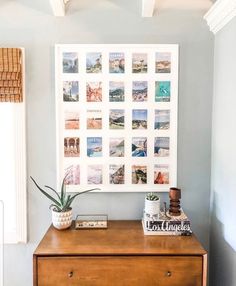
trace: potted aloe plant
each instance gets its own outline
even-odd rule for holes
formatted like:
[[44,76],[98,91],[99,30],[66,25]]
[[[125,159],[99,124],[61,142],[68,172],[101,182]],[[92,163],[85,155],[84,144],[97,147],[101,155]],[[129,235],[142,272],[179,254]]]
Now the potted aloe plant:
[[[52,213],[52,222],[54,227],[58,229],[66,229],[70,227],[72,223],[72,210],[71,205],[75,198],[80,195],[94,190],[100,190],[97,188],[91,189],[73,194],[74,195],[68,195],[66,192],[66,185],[65,183],[66,177],[64,177],[61,187],[60,193],[59,194],[56,190],[49,186],[45,185],[45,188],[48,190],[43,190],[32,177],[30,177],[36,186],[41,192],[43,194],[50,200],[52,201],[52,203],[49,208],[51,209]],[[49,192],[54,193],[53,197]]]
[[158,195],[152,192],[151,192],[147,194],[145,198],[145,213],[152,216],[159,216],[160,210],[160,199]]

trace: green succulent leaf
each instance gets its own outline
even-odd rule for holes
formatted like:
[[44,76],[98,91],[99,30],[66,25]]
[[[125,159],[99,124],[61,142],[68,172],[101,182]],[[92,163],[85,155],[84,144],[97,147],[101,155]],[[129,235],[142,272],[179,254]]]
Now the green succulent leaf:
[[71,195],[68,195],[64,205],[65,205],[65,208],[68,209],[69,208],[71,204],[70,201]]
[[51,191],[56,195],[57,199],[52,196],[46,191],[41,188],[31,176],[30,177],[31,179],[39,190],[50,200],[54,203],[50,205],[50,209],[52,208],[59,212],[63,212],[66,211],[71,208],[71,205],[75,198],[80,195],[94,190],[100,190],[99,188],[95,188],[80,192],[77,193],[73,195],[67,195],[66,192],[66,187],[65,180],[67,176],[64,177],[61,187],[61,191],[60,194],[54,189],[51,187],[47,185],[45,185],[45,188],[49,189]]
[[64,177],[61,188],[61,196],[60,200],[62,205],[64,205],[64,201],[66,196],[66,188],[65,181],[66,177]]
[[155,201],[159,200],[159,199],[158,195],[152,192],[150,194],[149,192],[146,196],[146,199],[151,201]]
[[39,190],[50,200],[53,202],[54,202],[54,204],[58,206],[59,207],[60,207],[60,203],[54,198],[41,188],[31,176],[30,177],[31,179]]
[[78,196],[82,194],[90,192],[94,190],[101,190],[98,188],[92,188],[94,189],[90,189],[82,192],[77,193],[70,198],[69,202],[69,206],[70,206],[74,199]]
[[56,190],[49,186],[45,185],[45,187],[51,190],[55,193],[59,200],[61,200],[59,195],[56,191]]

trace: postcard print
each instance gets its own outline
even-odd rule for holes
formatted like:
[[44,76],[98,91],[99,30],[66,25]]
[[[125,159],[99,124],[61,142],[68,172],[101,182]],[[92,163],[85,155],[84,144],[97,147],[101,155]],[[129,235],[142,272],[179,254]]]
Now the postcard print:
[[79,112],[73,111],[65,111],[65,129],[79,129],[80,127]]
[[78,165],[69,165],[69,166],[65,168],[65,184],[68,185],[79,185],[80,183],[80,166]]
[[154,156],[157,157],[165,157],[169,156],[169,155],[170,137],[155,137],[154,142]]
[[102,157],[102,137],[88,137],[87,140],[87,156],[90,157]]
[[90,184],[102,184],[103,182],[103,174],[102,165],[88,165],[87,170],[87,183]]
[[66,102],[75,102],[79,101],[79,85],[78,81],[64,81],[63,84],[63,100]]
[[67,157],[79,157],[80,155],[80,138],[76,137],[65,137],[64,140],[64,156]]
[[102,71],[102,53],[98,52],[94,52],[92,53],[87,53],[86,58],[86,72],[89,73],[101,73]]
[[132,184],[147,184],[147,166],[143,165],[133,165],[132,168]]
[[132,72],[135,73],[147,73],[148,66],[147,65],[147,54],[145,53],[133,53],[132,58]]
[[171,85],[170,81],[156,81],[155,84],[155,101],[158,102],[170,102],[171,90]]
[[147,101],[148,95],[148,82],[146,81],[133,81],[132,86],[132,98],[133,102],[140,102]]
[[155,118],[154,129],[161,130],[168,130],[170,127],[170,110],[155,110]]
[[133,137],[132,140],[132,157],[147,157],[147,137]]
[[124,109],[112,109],[110,110],[109,119],[109,125],[110,129],[124,129],[125,122],[125,118],[124,116],[125,112]]
[[110,157],[124,157],[124,150],[125,142],[124,137],[120,137],[118,138],[110,138],[109,146],[110,150],[109,148],[109,153]]
[[78,73],[78,54],[75,52],[64,52],[63,55],[63,73]]
[[125,56],[123,52],[119,53],[110,53],[109,56],[109,72],[112,73],[124,73],[125,71]]
[[171,53],[167,52],[157,52],[156,55],[155,59],[156,73],[170,73],[171,71]]
[[116,81],[110,81],[109,84],[109,101],[112,102],[124,102],[125,98],[124,93],[125,93],[124,82]]
[[125,166],[123,165],[119,165],[111,164],[109,167],[109,178],[110,184],[124,184],[125,182]]
[[86,92],[87,102],[101,102],[102,100],[102,82],[87,82],[86,88]]
[[147,129],[147,110],[145,109],[133,109],[132,112],[132,129]]
[[169,184],[169,165],[165,164],[155,164],[154,167],[154,184]]
[[87,129],[102,129],[102,111],[100,110],[87,110]]

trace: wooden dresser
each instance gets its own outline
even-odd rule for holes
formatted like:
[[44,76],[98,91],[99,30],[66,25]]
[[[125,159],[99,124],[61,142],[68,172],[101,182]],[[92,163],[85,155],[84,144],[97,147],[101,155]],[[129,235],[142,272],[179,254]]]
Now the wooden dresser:
[[136,286],[206,286],[207,260],[207,254],[195,236],[144,236],[142,228],[141,221],[109,221],[109,225],[108,229],[98,230],[75,230],[72,226],[70,230],[58,231],[51,226],[35,251],[33,256],[34,270],[34,286],[81,286],[127,286],[131,285]]

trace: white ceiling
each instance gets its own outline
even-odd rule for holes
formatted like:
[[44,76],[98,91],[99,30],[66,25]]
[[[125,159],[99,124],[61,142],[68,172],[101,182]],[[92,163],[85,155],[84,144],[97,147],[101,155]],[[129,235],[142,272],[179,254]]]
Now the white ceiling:
[[[204,11],[204,13],[208,11],[211,6],[216,0],[155,0],[155,6],[154,10],[155,10],[154,16],[156,16],[163,11],[174,10],[184,10],[188,11],[199,10]],[[33,0],[35,1],[29,0],[0,0],[0,6],[1,10],[4,6],[8,7],[7,6],[15,2],[21,5],[27,6],[33,9],[41,11],[51,15],[52,12],[51,5],[49,4],[54,3],[60,7],[63,0]],[[122,5],[126,2],[131,0],[98,0],[69,0],[68,11],[72,8],[76,8],[77,10],[84,9],[82,10],[89,9],[96,5],[102,6],[106,9]],[[138,7],[139,4],[141,6],[143,0],[132,0],[132,3]],[[66,2],[68,0],[64,0]]]

